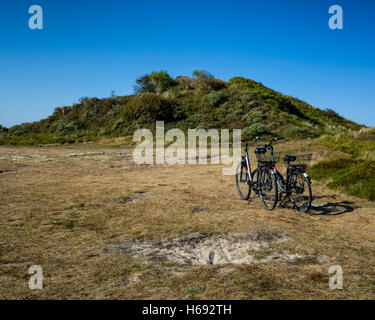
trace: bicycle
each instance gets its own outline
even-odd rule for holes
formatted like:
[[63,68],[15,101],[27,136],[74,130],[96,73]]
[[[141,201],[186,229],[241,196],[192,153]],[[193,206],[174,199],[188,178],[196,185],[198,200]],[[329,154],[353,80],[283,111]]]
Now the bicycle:
[[[286,162],[287,170],[287,177],[286,182],[282,174],[277,170],[276,166],[273,166],[274,173],[280,193],[278,193],[278,201],[280,201],[279,208],[288,198],[292,203],[294,208],[303,213],[308,212],[311,206],[312,200],[311,180],[307,173],[306,174],[307,163],[311,161],[312,154],[302,154],[294,156],[285,155],[284,160]],[[270,150],[270,162],[275,163],[280,159],[280,155],[275,156],[272,144],[273,141],[278,141],[285,138],[280,137],[272,139],[270,143],[264,146]]]
[[[254,152],[257,158],[257,168],[253,171],[251,171],[251,167],[248,150],[248,143],[250,140],[241,141],[245,143],[245,154],[242,158],[242,161],[238,164],[235,177],[237,190],[241,199],[249,201],[249,204],[255,196],[259,195],[262,204],[265,209],[272,211],[276,206],[278,199],[278,188],[276,179],[274,173],[275,162],[266,160],[264,157],[268,149],[267,146],[255,148]],[[251,191],[254,191],[254,196],[249,200]],[[261,138],[257,137],[253,140],[256,141],[261,140]]]
[[283,205],[288,198],[293,206],[293,208],[301,212],[305,213],[309,211],[313,199],[311,187],[311,180],[308,174],[306,173],[307,163],[311,161],[312,154],[303,154],[295,156],[285,155],[284,159],[287,168],[286,177],[286,181],[279,171],[275,174],[278,187],[281,191],[280,196],[280,201],[279,208]]

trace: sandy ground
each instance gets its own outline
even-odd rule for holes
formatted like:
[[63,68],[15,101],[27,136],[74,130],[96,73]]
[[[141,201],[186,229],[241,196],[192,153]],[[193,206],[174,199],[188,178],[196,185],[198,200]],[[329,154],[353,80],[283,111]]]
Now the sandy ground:
[[[257,197],[249,204],[238,197],[233,176],[222,175],[222,165],[139,166],[133,163],[131,150],[122,147],[91,146],[0,148],[0,299],[30,298],[35,299],[181,299],[186,298],[209,299],[375,299],[375,204],[327,189],[324,184],[313,181],[314,206],[307,215],[288,208],[278,208],[272,212],[264,210]],[[28,268],[37,264],[43,268],[43,290],[30,290]],[[328,271],[331,265],[341,265],[343,272],[343,290],[331,290],[328,284],[330,275]]]

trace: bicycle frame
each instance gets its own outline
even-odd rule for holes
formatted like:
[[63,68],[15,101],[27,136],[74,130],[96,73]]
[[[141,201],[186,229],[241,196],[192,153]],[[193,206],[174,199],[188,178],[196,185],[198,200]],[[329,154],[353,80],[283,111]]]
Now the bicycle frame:
[[300,171],[304,172],[304,175],[307,176],[308,179],[311,185],[311,180],[309,176],[305,173],[306,169],[306,166],[302,165],[290,165],[288,162],[287,167],[286,178],[285,182],[286,184],[285,188],[284,188],[279,185],[279,186],[283,193],[289,194],[290,192],[290,179],[292,175],[295,171]]
[[[288,161],[287,164],[286,181],[280,173],[278,173],[277,183],[279,188],[284,196],[280,199],[279,207],[281,207],[287,200],[288,198],[292,203],[294,207],[295,203],[292,197],[291,196],[292,192],[292,188],[291,181],[293,174],[300,172],[303,172],[303,176],[308,179],[310,186],[311,184],[311,180],[310,178],[305,171],[306,171],[306,166],[297,164],[298,165],[291,165]],[[303,193],[304,192],[304,188],[303,187],[302,192]],[[281,181],[283,184],[285,185],[281,185]]]
[[265,148],[269,149],[271,154],[269,164],[269,168],[275,169],[274,170],[275,174],[277,172],[276,163],[274,157],[274,150],[272,144],[273,140],[272,139],[270,143],[265,145]]
[[245,145],[245,158],[246,164],[249,180],[253,186],[253,182],[251,166],[249,158],[248,149],[248,142],[246,142]]
[[[251,187],[256,193],[257,189],[257,188],[252,175],[252,170],[249,156],[248,149],[248,141],[246,141],[245,144],[245,154],[244,158],[247,170],[248,177],[251,185]],[[264,166],[258,158],[257,161],[257,167],[258,169]],[[272,150],[272,159],[273,157],[273,148]],[[276,172],[276,168],[274,165],[273,167],[275,170]],[[258,178],[260,177],[258,176],[257,176]],[[256,141],[258,140],[257,138]],[[272,146],[271,147],[272,149]]]

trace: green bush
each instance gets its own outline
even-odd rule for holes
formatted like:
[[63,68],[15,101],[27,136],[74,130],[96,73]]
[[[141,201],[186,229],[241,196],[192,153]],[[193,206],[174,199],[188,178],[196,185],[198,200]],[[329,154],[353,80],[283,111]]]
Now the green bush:
[[193,90],[194,88],[193,83],[193,79],[188,76],[177,76],[175,80],[177,84],[177,89],[182,90],[180,91],[184,91]]
[[117,130],[122,128],[125,124],[125,121],[122,119],[118,119],[114,124],[112,128],[114,129],[112,130]]
[[269,128],[265,125],[261,123],[256,123],[248,127],[247,127],[242,130],[242,137],[245,139],[251,139],[257,136],[267,135],[270,134]]
[[248,79],[241,77],[234,77],[229,80],[229,84],[231,87],[235,87],[244,90],[252,89],[256,87],[256,83],[254,80]]
[[165,71],[161,71],[157,72],[155,71],[148,75],[147,74],[137,79],[134,89],[136,93],[155,93],[159,95],[166,91],[176,84],[175,80],[169,76],[169,74]]
[[340,189],[347,192],[352,195],[367,199],[373,201],[375,200],[375,161],[369,160],[358,160],[341,158],[334,160],[320,162],[307,170],[313,179],[322,180],[330,180],[328,187],[335,189]]
[[208,81],[209,85],[209,86],[211,89],[216,91],[221,90],[227,87],[228,83],[224,81],[219,79],[213,78]]
[[286,137],[294,139],[303,139],[311,137],[316,137],[319,135],[318,134],[310,129],[302,127],[293,126],[286,129],[284,135]]
[[199,80],[207,81],[215,78],[214,77],[210,72],[209,72],[205,70],[194,70],[192,74],[194,79]]
[[0,126],[0,133],[7,133],[8,131],[9,130],[5,127],[1,125]]
[[72,123],[65,124],[63,123],[59,123],[57,127],[57,132],[62,135],[67,135],[72,133],[76,131],[77,129],[77,127]]
[[214,82],[214,77],[212,74],[205,70],[194,70],[192,76],[193,74],[193,82],[194,88],[195,88],[201,91],[203,90],[207,90],[212,89]]
[[90,100],[90,97],[84,96],[79,99],[79,103],[82,104]]
[[318,142],[318,144],[324,146],[350,154],[354,157],[358,157],[365,151],[375,151],[375,142],[373,139],[367,140],[357,139],[352,137],[347,134],[342,134],[338,136],[329,136],[324,138]]
[[253,109],[245,115],[242,119],[246,124],[254,124],[266,119],[267,118],[265,112],[262,111],[257,109]]
[[26,135],[32,132],[32,130],[30,124],[25,123],[25,124],[18,125],[14,126],[9,129],[9,133],[14,136],[19,136]]
[[337,112],[332,109],[326,108],[328,109],[325,109],[326,114],[331,117],[338,118],[342,118],[340,119],[344,118]]
[[123,118],[130,120],[136,120],[140,123],[152,123],[159,120],[169,121],[173,119],[173,107],[170,101],[167,99],[151,93],[143,93],[143,94],[135,98],[123,107],[122,114]]
[[246,105],[251,105],[256,101],[257,97],[257,96],[256,92],[251,91],[243,93],[239,97],[240,102]]
[[224,93],[215,91],[211,91],[210,93],[205,96],[205,101],[207,102],[208,106],[213,108],[216,107],[217,107],[227,99],[227,95]]

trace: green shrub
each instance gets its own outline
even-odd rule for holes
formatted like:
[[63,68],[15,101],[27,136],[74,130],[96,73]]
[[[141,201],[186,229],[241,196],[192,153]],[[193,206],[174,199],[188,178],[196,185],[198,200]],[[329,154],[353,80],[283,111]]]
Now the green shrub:
[[373,178],[371,179],[365,180],[361,180],[353,184],[348,186],[348,192],[353,195],[359,196],[359,197],[367,199],[371,201],[375,201],[375,179]]
[[319,135],[318,134],[310,129],[302,127],[293,126],[288,128],[287,128],[284,133],[284,136],[289,138],[296,139],[303,139],[311,137],[316,137]]
[[90,100],[90,97],[84,96],[79,99],[79,103],[82,104]]
[[136,93],[155,93],[159,95],[166,91],[176,84],[175,80],[169,76],[169,74],[165,71],[161,71],[157,72],[155,71],[148,75],[147,74],[137,79],[134,89]]
[[88,128],[88,126],[87,122],[82,121],[78,119],[74,121],[73,121],[72,125],[76,128],[75,131],[76,129],[80,130],[84,130]]
[[342,118],[340,119],[344,118],[337,112],[332,109],[326,108],[328,109],[325,109],[326,114],[331,117],[338,118]]
[[5,127],[1,125],[0,126],[0,133],[7,133],[8,131],[9,130]]
[[143,94],[135,98],[123,107],[122,115],[125,119],[132,120],[137,120],[141,123],[152,123],[159,120],[169,121],[173,119],[173,107],[169,100],[152,93],[143,93]]
[[205,96],[205,101],[207,102],[208,106],[213,108],[218,106],[227,99],[227,95],[221,92],[213,91],[210,92],[210,93]]
[[354,157],[358,157],[362,152],[367,151],[375,151],[375,140],[366,140],[356,139],[352,137],[347,134],[343,134],[338,136],[329,136],[324,138],[318,142],[318,144],[324,146],[350,154]]
[[266,135],[270,134],[269,128],[265,125],[261,123],[256,123],[248,127],[244,128],[242,131],[242,135],[244,139],[251,139],[257,136]]
[[254,124],[266,119],[266,113],[258,109],[253,109],[253,110],[247,113],[242,119],[246,124]]
[[232,87],[238,88],[244,90],[253,89],[251,88],[256,88],[256,83],[254,80],[248,79],[241,77],[234,77],[229,80],[229,85]]
[[118,119],[115,123],[112,128],[114,129],[112,130],[117,130],[121,128],[125,125],[125,121],[122,119]]
[[239,96],[239,100],[244,104],[249,105],[251,105],[255,100],[256,102],[257,96],[256,92],[251,91],[243,93]]
[[200,91],[206,91],[212,89],[219,83],[215,81],[215,80],[213,75],[207,71],[205,70],[194,70],[192,76],[193,74],[193,86]]
[[177,89],[184,91],[192,90],[194,88],[193,85],[193,79],[188,76],[177,76],[175,80],[177,84]]
[[209,86],[211,89],[216,91],[221,90],[227,87],[228,84],[224,81],[219,79],[213,78],[208,81]]
[[192,74],[194,79],[196,80],[200,80],[207,81],[215,78],[214,77],[210,72],[209,72],[205,70],[194,70]]
[[30,124],[25,123],[25,124],[18,125],[14,126],[9,129],[9,133],[14,136],[19,136],[26,135],[32,132]]
[[369,160],[358,160],[341,158],[339,159],[320,162],[307,170],[313,179],[322,180],[330,180],[328,187],[335,189],[341,189],[352,195],[367,199],[373,201],[375,200],[375,161]]
[[62,135],[67,135],[72,133],[76,131],[77,129],[77,127],[72,123],[65,124],[63,123],[59,123],[57,127],[57,132]]

